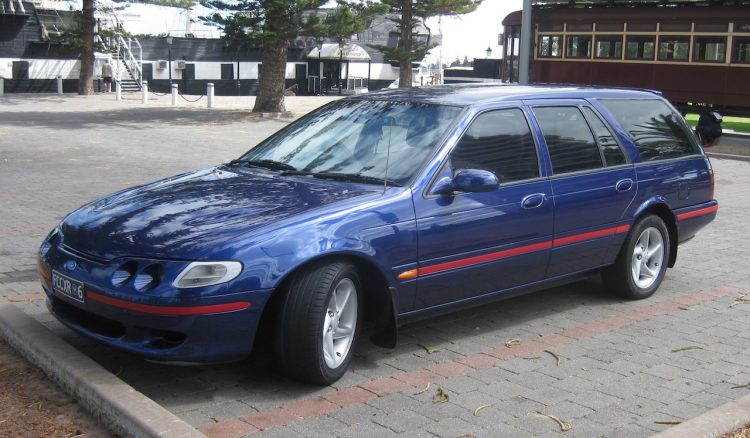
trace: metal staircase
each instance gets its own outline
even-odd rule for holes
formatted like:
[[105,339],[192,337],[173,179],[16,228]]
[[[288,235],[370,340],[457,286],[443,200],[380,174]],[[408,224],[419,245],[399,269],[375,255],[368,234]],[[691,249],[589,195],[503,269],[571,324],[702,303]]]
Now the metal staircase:
[[56,9],[49,9],[47,4],[43,1],[37,0],[33,2],[34,8],[34,13],[41,30],[41,37],[43,41],[48,41],[53,38],[61,35],[64,29],[65,23]]
[[[126,40],[118,34],[112,55],[113,63],[113,73],[115,78],[122,88],[122,92],[136,92],[142,90],[142,47],[139,41],[133,37]],[[133,50],[134,46],[137,49],[138,57],[134,57]]]

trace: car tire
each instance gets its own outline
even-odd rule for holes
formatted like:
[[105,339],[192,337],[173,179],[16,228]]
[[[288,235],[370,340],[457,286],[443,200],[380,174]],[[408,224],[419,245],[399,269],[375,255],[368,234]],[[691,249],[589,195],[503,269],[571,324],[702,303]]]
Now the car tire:
[[656,292],[665,275],[670,255],[670,235],[664,222],[659,216],[649,215],[638,220],[631,230],[618,256],[614,265],[604,270],[602,276],[606,286],[621,297],[635,300],[648,298]]
[[355,265],[344,261],[311,264],[295,274],[285,291],[276,321],[276,357],[282,371],[287,376],[300,381],[320,385],[327,385],[336,381],[344,375],[351,360],[361,324],[362,286]]

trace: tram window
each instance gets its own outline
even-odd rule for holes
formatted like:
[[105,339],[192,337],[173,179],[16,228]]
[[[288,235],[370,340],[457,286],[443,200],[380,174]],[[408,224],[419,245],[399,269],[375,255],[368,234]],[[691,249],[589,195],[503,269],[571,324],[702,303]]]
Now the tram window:
[[597,32],[619,32],[623,31],[624,23],[597,23],[596,28]]
[[538,48],[538,57],[560,57],[562,54],[562,46],[561,41],[562,37],[558,35],[543,35],[539,37]]
[[750,37],[734,37],[735,44],[733,61],[741,63],[750,63]]
[[629,132],[634,141],[643,161],[650,161],[674,158],[699,153],[699,149],[693,135],[682,116],[672,110],[665,102],[655,99],[632,100],[628,99],[602,99],[601,101],[613,115],[624,129]]
[[660,23],[660,32],[690,32],[691,28],[691,23]]
[[539,23],[538,26],[538,30],[541,32],[563,32],[564,28],[563,24],[561,23]]
[[612,166],[626,164],[626,158],[619,144],[615,139],[611,132],[597,114],[589,107],[584,107],[584,112],[594,133],[605,160],[607,166]]
[[687,61],[689,56],[690,37],[674,36],[661,36],[659,39],[659,49],[658,60]]
[[693,60],[701,62],[724,62],[726,54],[726,37],[695,37],[694,39],[694,49]]
[[567,38],[567,49],[566,56],[572,58],[590,58],[591,54],[591,49],[592,37],[589,35],[569,35]]
[[656,32],[656,23],[628,23],[627,28],[628,32]]
[[728,28],[728,23],[696,23],[694,31],[697,32],[727,32]]
[[596,37],[595,54],[596,58],[611,58],[620,59],[622,56],[622,36],[616,35],[597,35]]
[[567,32],[591,32],[593,29],[593,24],[591,23],[568,23],[567,26]]
[[627,38],[626,51],[626,59],[636,59],[653,60],[655,52],[655,38],[652,36],[631,36]]
[[734,32],[750,33],[750,23],[735,23],[734,26]]
[[537,107],[533,109],[535,115],[543,133],[552,164],[554,174],[558,174],[599,168],[603,167],[601,155],[592,133],[581,111],[576,107]]

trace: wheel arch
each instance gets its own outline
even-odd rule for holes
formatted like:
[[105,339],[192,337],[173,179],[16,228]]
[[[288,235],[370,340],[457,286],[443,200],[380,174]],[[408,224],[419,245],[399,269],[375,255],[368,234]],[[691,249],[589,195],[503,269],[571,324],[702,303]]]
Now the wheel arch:
[[678,242],[678,236],[677,221],[674,214],[663,199],[658,199],[642,206],[636,215],[635,222],[636,222],[646,215],[654,215],[660,217],[666,225],[669,235],[670,246],[668,267],[673,268],[676,262]]
[[257,339],[272,339],[274,335],[273,330],[273,323],[278,313],[278,307],[296,273],[312,265],[317,264],[344,260],[352,263],[358,271],[364,292],[363,297],[364,329],[363,334],[369,334],[372,341],[377,345],[388,348],[392,348],[396,345],[398,329],[397,319],[398,311],[398,297],[396,293],[396,289],[389,284],[384,273],[373,261],[362,255],[350,252],[345,253],[326,253],[307,260],[289,270],[280,280],[264,309],[256,336]]

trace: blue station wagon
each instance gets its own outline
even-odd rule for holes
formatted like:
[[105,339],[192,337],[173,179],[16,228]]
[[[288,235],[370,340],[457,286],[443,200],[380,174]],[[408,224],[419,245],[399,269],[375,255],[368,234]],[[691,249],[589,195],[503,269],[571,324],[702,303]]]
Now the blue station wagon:
[[473,85],[376,92],[336,101],[296,121],[231,162],[125,190],[85,205],[67,216],[43,241],[39,253],[39,269],[50,312],[71,329],[111,346],[157,361],[200,363],[235,360],[247,357],[260,337],[271,341],[281,370],[290,377],[318,384],[329,384],[344,375],[358,338],[367,335],[379,346],[395,347],[399,325],[413,320],[506,297],[600,272],[608,289],[631,300],[650,297],[660,285],[667,269],[675,264],[678,247],[716,217],[712,166],[683,117],[658,94],[648,91],[567,87]]

